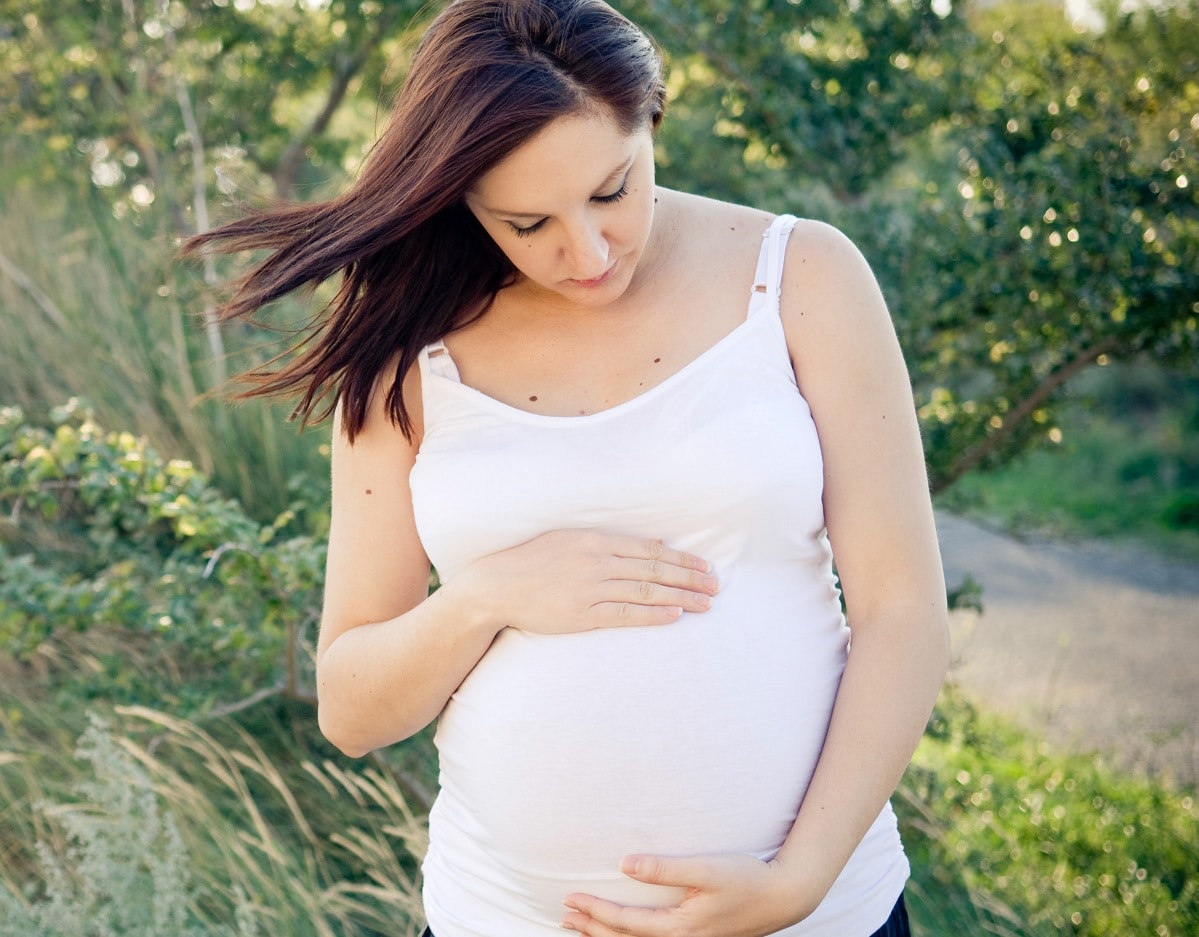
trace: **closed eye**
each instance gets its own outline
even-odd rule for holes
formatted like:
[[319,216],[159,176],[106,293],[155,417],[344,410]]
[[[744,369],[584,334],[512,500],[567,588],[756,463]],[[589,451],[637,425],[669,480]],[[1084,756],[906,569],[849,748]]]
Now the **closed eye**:
[[526,227],[520,227],[508,221],[508,223],[517,237],[526,237],[534,233],[545,224],[546,219],[543,219],[530,226]]
[[[619,189],[611,194],[593,197],[592,201],[602,204],[615,204],[628,195],[628,178],[627,174]],[[509,222],[508,223],[517,237],[528,237],[545,225],[547,219],[543,219],[528,227],[521,227]]]
[[603,196],[597,196],[592,200],[603,204],[610,204],[618,202],[628,194],[628,178],[626,176],[619,189],[615,192],[611,194]]

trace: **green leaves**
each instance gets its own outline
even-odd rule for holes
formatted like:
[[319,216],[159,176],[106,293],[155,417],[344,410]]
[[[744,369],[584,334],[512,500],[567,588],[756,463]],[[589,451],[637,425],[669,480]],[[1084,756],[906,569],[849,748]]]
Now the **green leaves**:
[[[967,472],[998,465],[1053,436],[1055,407],[1072,378],[1100,360],[1147,355],[1187,367],[1199,350],[1199,23],[1197,1],[1100,10],[1101,30],[1076,29],[1057,4],[998,4],[981,8],[932,0],[835,2],[629,0],[620,7],[654,34],[666,51],[671,106],[656,143],[663,182],[686,190],[830,220],[846,229],[870,259],[892,305],[922,414],[934,487],[945,488]],[[0,119],[19,132],[0,142],[0,156],[87,193],[88,203],[149,235],[191,231],[208,201],[250,202],[268,192],[316,197],[344,183],[381,123],[380,88],[397,80],[424,13],[415,1],[335,0],[320,4],[35,0],[0,6]],[[180,381],[163,420],[184,428],[200,365],[199,332],[178,328],[171,342],[190,366],[162,360],[147,328],[144,359],[131,366],[142,399],[168,399],[147,390]],[[202,303],[186,278],[165,284],[156,271],[127,274],[106,331],[113,334],[170,294],[189,309]],[[105,264],[123,270],[132,253],[112,238]],[[187,505],[178,505],[179,524],[194,529]],[[68,297],[54,296],[57,307],[75,315]],[[226,469],[205,463],[232,490]]]
[[1199,885],[1193,872],[1199,811],[1193,794],[1120,776],[1100,759],[1051,753],[1036,738],[974,711],[954,690],[944,692],[902,787],[898,809],[907,827],[904,840],[925,889],[964,884],[990,916],[1009,922],[1000,933],[1120,935],[1132,928],[1147,934],[1189,934],[1199,919]]
[[[294,186],[319,184],[342,171],[373,131],[373,98],[409,19],[420,12],[420,3],[336,0],[318,5],[142,0],[62,3],[36,0],[0,10],[0,120],[19,129],[25,144],[59,178],[72,178],[83,161],[95,185],[109,192],[120,212],[144,212],[157,200],[174,230],[191,230],[193,136],[230,183],[257,193],[268,187],[287,195]],[[360,122],[343,117],[342,128],[357,125],[351,133],[333,136],[323,131],[358,81],[367,85]],[[187,126],[190,109],[196,126]]]
[[125,696],[137,701],[186,690],[195,706],[218,697],[241,695],[278,681],[299,696],[304,642],[319,613],[325,544],[318,537],[297,531],[292,511],[265,525],[252,521],[236,503],[220,495],[189,462],[161,459],[145,442],[126,432],[104,432],[78,400],[56,410],[54,428],[30,425],[13,407],[0,411],[0,509],[7,518],[0,532],[0,648],[27,657],[58,631],[125,630],[171,644],[194,673],[185,686],[162,687],[159,675],[147,674],[127,685]]

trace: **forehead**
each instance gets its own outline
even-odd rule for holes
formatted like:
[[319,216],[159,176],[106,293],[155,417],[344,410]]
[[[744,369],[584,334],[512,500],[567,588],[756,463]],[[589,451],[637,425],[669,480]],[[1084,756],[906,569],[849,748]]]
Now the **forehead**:
[[643,135],[649,137],[649,131],[629,134],[601,110],[557,118],[477,180],[470,194],[487,208],[516,211],[543,211],[547,203],[560,196],[569,197],[585,191],[585,197],[591,197],[596,187],[627,165]]

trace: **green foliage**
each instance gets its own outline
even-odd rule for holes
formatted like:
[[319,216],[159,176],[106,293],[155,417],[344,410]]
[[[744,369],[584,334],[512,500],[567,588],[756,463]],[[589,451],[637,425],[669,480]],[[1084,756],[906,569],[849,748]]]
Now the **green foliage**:
[[[1097,362],[1148,354],[1185,362],[1199,350],[1199,167],[1197,152],[1199,14],[1194,0],[1105,11],[1104,28],[1090,33],[1073,28],[1056,5],[987,6],[870,0],[857,4],[632,0],[621,7],[656,34],[668,53],[671,111],[658,140],[663,181],[706,194],[827,218],[847,229],[869,257],[893,306],[916,389],[934,486],[942,490],[973,470],[996,467],[1050,437],[1065,383]],[[183,451],[262,519],[281,509],[285,459],[310,460],[310,447],[273,439],[269,421],[226,416],[196,400],[223,383],[222,373],[262,361],[261,333],[227,328],[185,329],[182,310],[198,310],[223,272],[206,264],[203,285],[169,265],[169,236],[204,226],[210,202],[255,200],[262,191],[323,195],[342,185],[380,123],[377,88],[402,74],[411,38],[438,5],[340,0],[325,4],[41,2],[0,7],[0,113],[17,132],[0,139],[5,174],[17,179],[4,207],[10,219],[55,212],[47,181],[66,194],[61,231],[28,253],[27,224],[1,235],[0,349],[30,348],[48,366],[42,376],[0,355],[0,398],[39,411],[71,393],[94,397],[105,356],[116,360],[133,403],[121,409],[96,398],[105,420],[141,428],[162,446]],[[245,469],[266,440],[271,457],[261,481]],[[157,245],[143,261],[129,246],[130,233]],[[288,329],[307,315],[291,306],[280,318]],[[1172,515],[1184,524],[1195,506],[1181,501]]]
[[[161,237],[151,237],[132,220],[117,221],[99,191],[70,200],[60,191],[39,189],[26,180],[0,192],[0,401],[41,417],[69,396],[85,396],[103,424],[130,428],[148,437],[156,447],[192,461],[224,491],[235,496],[259,520],[269,520],[292,505],[297,478],[309,487],[325,488],[327,431],[300,433],[286,424],[287,410],[280,406],[232,407],[220,397],[215,355],[194,317],[203,287],[190,271],[173,262],[171,244]],[[279,336],[256,327],[226,329],[221,365],[233,372],[279,352]],[[290,303],[272,316],[281,325],[296,314]]]
[[922,893],[965,887],[1005,933],[1099,935],[1152,934],[1161,936],[1194,934],[1199,926],[1199,877],[1193,859],[1199,852],[1199,807],[1192,793],[1119,776],[1096,757],[1052,755],[1035,738],[977,712],[953,691],[946,691],[905,779],[898,807],[910,831],[905,843],[920,871],[916,879]]
[[773,207],[777,211],[802,209],[821,188],[843,203],[867,196],[913,140],[950,114],[955,107],[957,72],[947,66],[968,32],[957,8],[940,15],[927,0],[901,4],[869,0],[849,6],[829,0],[800,3],[745,2],[732,5],[713,0],[685,4],[668,0],[636,0],[621,7],[663,43],[669,59],[670,111],[659,136],[664,180],[686,190]]
[[233,185],[248,185],[252,192],[268,180],[281,195],[296,186],[321,184],[359,154],[371,131],[373,93],[361,96],[353,133],[332,135],[324,132],[352,90],[378,88],[407,20],[421,10],[421,3],[366,0],[334,0],[321,4],[201,2],[35,0],[0,5],[0,121],[20,134],[24,155],[35,161],[44,177],[75,178],[82,163],[95,185],[107,192],[120,212],[145,212],[154,201],[173,230],[193,229],[191,178],[197,146],[220,166]]
[[[976,76],[973,102],[945,128],[945,145],[955,147],[956,174],[925,183],[934,196],[917,207],[905,249],[890,252],[903,274],[901,332],[920,394],[935,486],[944,487],[972,469],[1001,463],[1053,430],[1053,407],[1068,379],[1098,361],[1148,353],[1180,364],[1199,352],[1199,196],[1193,180],[1199,177],[1199,86],[1179,78],[1199,71],[1199,19],[1193,6],[1125,13],[1101,35],[1054,34],[1045,17],[994,13],[979,25],[984,37],[962,61]],[[1147,55],[1168,31],[1177,40],[1168,54]],[[952,251],[928,251],[922,244],[934,240],[955,245]]]
[[165,686],[162,673],[134,673],[118,656],[110,660],[112,683],[104,688],[131,700],[162,699],[164,694],[183,694],[186,706],[210,705],[215,695],[243,694],[278,681],[294,694],[300,693],[303,649],[319,613],[324,551],[322,539],[294,531],[302,503],[267,524],[256,523],[234,502],[217,493],[189,462],[163,459],[133,434],[101,430],[88,410],[74,401],[55,411],[51,428],[30,425],[18,409],[0,409],[0,510],[8,518],[0,537],[0,647],[27,657],[56,631],[116,627],[178,649],[194,677]]
[[[412,935],[420,926],[418,861],[426,847],[422,816],[411,811],[390,775],[257,729],[253,736],[224,724],[205,731],[193,723],[138,707],[113,713],[105,730],[89,729],[80,748],[91,764],[86,776],[59,762],[58,746],[71,747],[60,731],[43,732],[37,706],[25,701],[23,724],[0,712],[0,792],[11,806],[0,817],[0,906],[22,930],[4,932],[65,937],[91,931],[30,929],[31,914],[50,919],[54,894],[62,907],[101,907],[118,885],[134,898],[122,911],[133,921],[149,921],[154,913],[181,914],[198,935],[252,931],[293,935]],[[1098,758],[1051,753],[1034,736],[978,712],[948,688],[895,799],[913,870],[909,891],[915,934],[1078,935],[1190,935],[1199,923],[1199,882],[1192,859],[1199,844],[1195,794],[1116,774]],[[22,865],[12,847],[42,840],[41,857]]]
[[664,179],[687,189],[833,220],[863,246],[891,302],[914,382],[934,488],[945,489],[972,470],[995,467],[1050,438],[1066,382],[1095,363],[1145,354],[1185,363],[1199,351],[1199,84],[1199,9],[1194,0],[1111,11],[1101,32],[1076,30],[1057,4],[969,8],[960,4],[812,3],[683,4],[643,0],[629,10],[653,28],[669,52],[672,109],[658,139]]

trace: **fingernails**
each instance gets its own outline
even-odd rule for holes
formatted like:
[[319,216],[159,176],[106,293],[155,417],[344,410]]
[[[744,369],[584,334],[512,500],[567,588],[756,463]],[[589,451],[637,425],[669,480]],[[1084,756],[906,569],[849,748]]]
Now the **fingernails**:
[[713,594],[719,591],[720,587],[720,582],[718,578],[714,576],[707,576],[703,581],[703,587]]
[[696,594],[693,600],[696,607],[700,609],[708,609],[711,605],[711,599],[708,595]]

